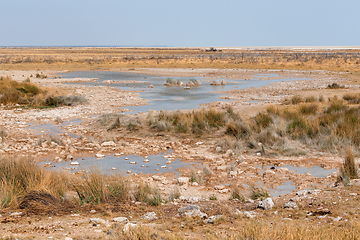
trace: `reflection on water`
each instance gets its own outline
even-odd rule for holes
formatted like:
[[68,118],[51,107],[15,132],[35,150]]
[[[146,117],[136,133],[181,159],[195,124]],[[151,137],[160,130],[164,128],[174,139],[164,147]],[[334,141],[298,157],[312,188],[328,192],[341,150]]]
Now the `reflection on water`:
[[28,123],[30,129],[34,131],[36,135],[48,134],[49,135],[59,135],[67,133],[70,136],[76,138],[80,137],[79,136],[72,134],[66,131],[65,131],[63,127],[74,125],[78,125],[80,124],[82,120],[80,119],[75,119],[68,121],[64,121],[61,125],[57,125],[53,123],[44,124]]
[[[56,168],[50,168],[50,170],[58,170],[58,169],[62,170],[67,169],[72,172],[76,172],[80,170],[88,170],[92,167],[96,167],[100,168],[103,172],[109,175],[117,172],[126,173],[129,169],[132,173],[153,174],[171,172],[175,172],[179,168],[187,168],[199,164],[191,163],[185,163],[178,159],[168,157],[171,153],[171,151],[167,152],[149,156],[147,160],[143,157],[136,155],[126,155],[121,156],[109,155],[99,159],[95,157],[82,157],[74,160],[70,162],[68,161],[57,162],[50,164]],[[71,163],[76,161],[80,165],[71,165]],[[40,163],[45,165],[45,162]],[[135,162],[137,164],[132,164]],[[167,158],[163,157],[167,156]],[[116,170],[112,168],[116,168]]]
[[[264,80],[259,80],[258,76],[248,80],[241,79],[237,80],[215,79],[220,81],[224,80],[226,84],[216,86],[210,85],[211,80],[207,80],[203,78],[195,77],[176,77],[175,79],[187,83],[190,79],[194,79],[201,81],[202,85],[199,87],[193,87],[187,90],[182,87],[167,87],[163,85],[168,77],[164,77],[142,74],[117,72],[103,71],[78,71],[80,72],[59,73],[64,78],[97,78],[98,80],[94,82],[68,83],[69,84],[82,84],[90,86],[101,85],[105,86],[109,84],[101,83],[106,80],[113,80],[111,86],[120,88],[121,90],[132,91],[139,91],[141,97],[147,99],[151,105],[131,107],[126,108],[134,112],[146,112],[149,110],[173,110],[194,109],[200,107],[200,104],[208,103],[218,101],[229,101],[220,98],[222,95],[218,92],[236,89],[242,89],[254,87],[268,86],[272,83],[284,81],[302,80],[300,79],[286,79]],[[262,74],[261,77],[274,77],[279,76],[276,74]],[[153,86],[153,88],[149,88],[149,84]],[[132,83],[128,81],[137,81]]]

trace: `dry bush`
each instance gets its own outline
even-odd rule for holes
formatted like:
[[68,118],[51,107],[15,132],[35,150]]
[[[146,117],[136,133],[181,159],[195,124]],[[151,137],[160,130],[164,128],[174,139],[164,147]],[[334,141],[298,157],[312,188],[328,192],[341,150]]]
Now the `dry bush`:
[[152,188],[149,184],[141,182],[138,186],[136,191],[134,195],[135,200],[137,201],[146,203],[152,206],[157,206],[161,204],[162,202],[162,198],[159,189],[155,188]]
[[55,172],[50,172],[44,169],[42,169],[32,160],[28,158],[2,158],[0,161],[0,182],[1,186],[0,203],[0,208],[9,207],[18,207],[20,198],[33,191],[38,190],[44,191],[59,199],[63,197],[67,188],[68,180],[67,175],[62,174]]
[[355,162],[354,156],[352,151],[349,147],[346,151],[346,155],[344,160],[341,166],[340,167],[340,176],[338,176],[338,181],[340,181],[344,183],[345,185],[349,184],[351,179],[357,179],[359,178],[358,173],[358,168]]

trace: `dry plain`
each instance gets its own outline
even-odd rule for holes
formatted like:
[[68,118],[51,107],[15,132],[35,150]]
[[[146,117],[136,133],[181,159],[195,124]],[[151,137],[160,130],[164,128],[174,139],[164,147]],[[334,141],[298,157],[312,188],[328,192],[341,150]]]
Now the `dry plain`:
[[[359,111],[360,51],[356,49],[329,50],[253,49],[249,50],[229,49],[163,49],[123,48],[1,48],[0,53],[0,75],[19,82],[27,82],[41,87],[44,96],[79,96],[85,102],[58,106],[34,106],[30,103],[3,103],[0,107],[0,150],[3,173],[10,163],[28,162],[39,177],[27,172],[21,191],[10,191],[15,194],[10,197],[6,173],[2,174],[0,234],[4,239],[151,239],[155,238],[176,239],[220,238],[237,239],[356,239],[360,231],[358,220],[360,212],[358,207],[360,187],[356,177],[346,178],[341,169],[344,159],[354,156],[355,166],[359,165]],[[111,84],[90,86],[82,83],[95,81],[89,78],[59,79],[59,73],[72,71],[110,71],[178,78],[201,77],[202,85],[221,79],[229,83],[235,80],[265,80],[288,79],[263,87],[228,90],[220,93],[222,100],[204,104],[202,109],[118,115],[128,111],[127,107],[145,105],[150,102],[142,97],[138,89],[124,90]],[[122,176],[108,176],[91,169],[74,173],[70,169],[52,172],[55,163],[62,162],[85,164],[80,158],[96,157],[100,160],[109,155],[121,157],[137,155],[144,159],[161,153],[166,154],[166,164],[157,166],[169,168],[179,162],[197,164],[161,174],[139,174],[123,169]],[[30,126],[47,124],[62,131],[55,135],[43,130],[35,131]],[[52,179],[59,174],[63,177]]]

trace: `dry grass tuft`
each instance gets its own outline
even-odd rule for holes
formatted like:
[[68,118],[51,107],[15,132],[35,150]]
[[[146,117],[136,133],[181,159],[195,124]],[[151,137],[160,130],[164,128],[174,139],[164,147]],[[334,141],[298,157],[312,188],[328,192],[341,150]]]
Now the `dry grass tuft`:
[[340,176],[338,176],[338,181],[340,181],[347,185],[349,184],[351,179],[357,179],[359,178],[358,173],[358,168],[355,162],[354,156],[352,151],[349,147],[346,151],[346,155],[342,165],[341,164],[340,171]]

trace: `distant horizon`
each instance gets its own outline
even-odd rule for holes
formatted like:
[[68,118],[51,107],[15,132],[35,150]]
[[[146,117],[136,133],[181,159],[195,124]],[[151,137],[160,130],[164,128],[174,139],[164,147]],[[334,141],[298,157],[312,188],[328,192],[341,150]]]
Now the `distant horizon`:
[[185,49],[207,48],[230,49],[244,49],[248,48],[253,49],[255,48],[260,49],[291,49],[289,48],[301,49],[305,48],[312,49],[330,49],[328,48],[337,49],[360,49],[360,45],[358,46],[353,46],[349,45],[349,46],[344,45],[344,46],[337,45],[331,46],[305,46],[307,45],[301,46],[245,46],[199,46],[179,47],[175,46],[157,45],[52,45],[48,45],[40,46],[42,45],[29,46],[23,45],[25,46],[0,46],[0,48],[170,48],[179,49],[183,48]]
[[360,20],[360,1],[354,0],[343,1],[331,0],[307,0],[299,1],[277,0],[272,1],[262,0],[247,1],[243,0],[230,0],[226,1],[212,0],[189,0],[177,1],[159,0],[147,1],[143,0],[125,1],[109,0],[105,1],[89,0],[80,0],[76,1],[68,0],[57,1],[35,0],[31,1],[21,0],[1,1],[2,10],[0,25],[0,46],[7,47],[139,47],[182,47],[186,48],[203,47],[245,47],[308,46],[358,46],[360,42],[360,33],[358,24]]

